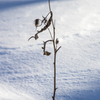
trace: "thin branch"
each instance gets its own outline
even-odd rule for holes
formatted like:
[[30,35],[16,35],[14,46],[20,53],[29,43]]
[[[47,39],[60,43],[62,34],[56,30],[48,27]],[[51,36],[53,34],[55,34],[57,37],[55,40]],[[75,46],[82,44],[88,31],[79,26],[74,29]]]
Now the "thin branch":
[[50,41],[54,41],[52,40],[48,40],[43,43],[46,43]]
[[51,11],[50,0],[48,0],[49,7],[49,11]]
[[48,30],[52,39],[53,39],[50,29],[48,27]]
[[38,38],[38,33],[36,33],[35,36],[31,36],[28,40],[28,42],[31,38],[35,38],[36,41],[39,37]]
[[[52,19],[52,24],[53,28],[54,38],[55,40],[55,28],[53,20],[53,17]],[[52,12],[51,10],[50,1],[51,0],[48,0],[49,7],[49,11]]]
[[31,36],[28,40],[28,41],[32,38],[34,38],[34,36]]
[[42,47],[44,54],[45,52],[47,42],[51,42],[50,41],[52,42],[54,40],[49,40],[45,41],[43,45],[45,46],[43,47]]
[[61,47],[61,46],[56,50],[56,54],[58,51]]

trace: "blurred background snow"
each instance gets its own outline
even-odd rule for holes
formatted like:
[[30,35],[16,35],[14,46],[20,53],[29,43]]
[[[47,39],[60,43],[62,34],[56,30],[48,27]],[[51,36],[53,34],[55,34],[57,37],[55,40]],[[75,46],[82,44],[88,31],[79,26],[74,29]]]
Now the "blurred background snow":
[[[53,92],[53,59],[52,61],[53,55],[47,57],[43,56],[43,53],[41,48],[43,41],[49,39],[48,30],[39,35],[39,39],[36,41],[33,39],[29,41],[28,40],[29,37],[35,34],[36,30],[34,24],[34,20],[37,18],[42,18],[42,15],[46,15],[48,12],[48,5],[47,0],[22,1],[18,0],[15,3],[15,0],[11,1],[7,0],[0,0],[0,100],[51,100]],[[54,18],[56,21],[56,37],[60,40],[59,47],[61,44],[62,48],[59,51],[57,55],[57,86],[58,88],[56,92],[56,99],[59,100],[99,100],[100,98],[100,40],[100,1],[96,0],[59,0],[53,1],[51,2],[51,6],[54,13]],[[48,49],[52,52],[52,44],[48,44]]]

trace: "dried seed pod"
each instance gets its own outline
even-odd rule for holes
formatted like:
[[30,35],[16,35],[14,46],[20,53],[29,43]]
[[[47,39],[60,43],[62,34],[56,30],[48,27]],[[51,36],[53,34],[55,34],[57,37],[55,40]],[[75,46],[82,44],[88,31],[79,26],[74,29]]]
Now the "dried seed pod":
[[60,43],[59,42],[58,37],[56,40],[56,44]]
[[44,55],[49,56],[51,53],[47,51],[46,52],[45,50]]
[[41,30],[37,32],[37,34],[47,29],[51,24],[53,14],[52,11],[50,13],[51,15],[48,21],[47,22],[47,23]]

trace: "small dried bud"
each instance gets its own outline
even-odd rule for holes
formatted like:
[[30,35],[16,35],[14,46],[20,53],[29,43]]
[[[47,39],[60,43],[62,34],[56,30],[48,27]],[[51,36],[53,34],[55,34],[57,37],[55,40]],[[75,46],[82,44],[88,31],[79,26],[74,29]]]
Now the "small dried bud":
[[35,19],[35,27],[38,27],[39,23],[39,19]]
[[58,37],[56,40],[56,44],[60,43],[59,42]]
[[47,51],[45,51],[44,54],[45,55],[49,56],[51,53]]
[[44,47],[41,48],[44,49]]

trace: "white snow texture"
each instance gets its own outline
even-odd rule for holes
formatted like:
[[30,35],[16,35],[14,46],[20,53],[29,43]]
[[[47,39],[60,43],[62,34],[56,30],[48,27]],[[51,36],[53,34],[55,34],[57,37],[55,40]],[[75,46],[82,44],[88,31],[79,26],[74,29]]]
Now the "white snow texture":
[[[36,29],[34,25],[34,20],[37,18],[41,18],[46,15],[49,11],[48,4],[47,0],[7,0],[0,0],[0,100],[52,100],[53,91],[53,50],[52,43],[48,44],[47,49],[51,51],[52,53],[50,56],[44,56],[41,48],[44,41],[50,39],[50,35],[48,31],[42,32],[39,36],[39,40],[32,39],[28,42],[28,38],[36,33]],[[53,17],[55,20],[56,36],[59,40],[59,46],[63,47],[58,51],[57,56],[57,86],[58,88],[56,92],[56,100],[100,100],[100,0],[51,0],[51,8],[53,12]]]

